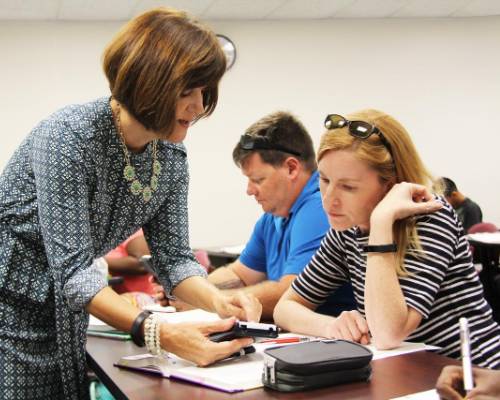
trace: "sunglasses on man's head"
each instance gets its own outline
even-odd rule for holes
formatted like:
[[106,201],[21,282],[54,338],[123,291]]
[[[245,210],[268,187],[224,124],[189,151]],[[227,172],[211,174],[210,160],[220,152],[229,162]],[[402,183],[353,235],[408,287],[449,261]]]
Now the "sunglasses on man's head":
[[263,136],[256,136],[245,134],[241,136],[239,144],[242,149],[250,151],[255,150],[272,150],[284,152],[300,157],[301,153],[276,143],[272,142],[269,137]]
[[392,156],[392,149],[389,143],[383,134],[376,126],[364,121],[351,121],[340,115],[336,114],[328,114],[324,122],[325,129],[332,130],[347,127],[350,134],[354,137],[361,139],[365,139],[369,138],[373,133],[379,136],[380,140]]

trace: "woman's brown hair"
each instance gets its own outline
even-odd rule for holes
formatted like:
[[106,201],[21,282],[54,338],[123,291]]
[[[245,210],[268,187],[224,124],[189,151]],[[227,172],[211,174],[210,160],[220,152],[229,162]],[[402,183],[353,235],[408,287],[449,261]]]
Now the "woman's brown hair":
[[130,114],[147,129],[161,134],[167,138],[172,131],[175,121],[175,110],[177,101],[184,91],[204,86],[203,99],[205,111],[198,118],[206,117],[214,111],[218,98],[218,84],[226,69],[226,59],[214,33],[200,23],[181,11],[160,7],[138,16],[127,23],[106,48],[103,55],[103,68],[110,85],[112,96],[126,108]]

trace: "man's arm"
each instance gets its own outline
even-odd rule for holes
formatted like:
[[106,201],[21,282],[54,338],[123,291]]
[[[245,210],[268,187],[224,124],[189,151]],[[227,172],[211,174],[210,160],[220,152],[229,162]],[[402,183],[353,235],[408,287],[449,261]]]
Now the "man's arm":
[[266,274],[252,269],[246,266],[238,260],[224,267],[219,267],[208,276],[208,280],[220,288],[227,288],[232,285],[240,284],[243,288],[225,290],[226,293],[241,291],[252,294],[259,300],[263,307],[262,317],[266,320],[272,319],[274,308],[281,296],[290,286],[297,275],[292,274],[283,276],[279,281],[274,281],[266,280],[267,276]]

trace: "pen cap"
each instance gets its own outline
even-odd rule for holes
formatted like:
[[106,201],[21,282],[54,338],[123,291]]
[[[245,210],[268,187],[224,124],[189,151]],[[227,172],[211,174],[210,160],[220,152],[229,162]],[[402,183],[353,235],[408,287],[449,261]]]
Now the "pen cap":
[[469,333],[468,320],[463,317],[459,319],[460,333],[460,337],[461,349],[462,357],[470,357],[470,342]]

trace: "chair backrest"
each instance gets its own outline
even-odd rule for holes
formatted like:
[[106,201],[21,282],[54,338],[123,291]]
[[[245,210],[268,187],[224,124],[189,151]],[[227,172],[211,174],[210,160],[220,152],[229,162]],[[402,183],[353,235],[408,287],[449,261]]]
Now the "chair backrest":
[[470,227],[467,233],[471,234],[472,233],[477,233],[484,232],[493,233],[498,231],[498,229],[496,225],[492,223],[488,222],[482,222],[475,224]]
[[209,271],[211,265],[210,260],[208,254],[206,250],[196,250],[195,249],[194,254],[198,262],[208,271]]

